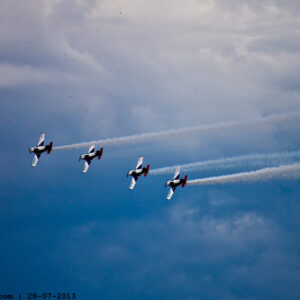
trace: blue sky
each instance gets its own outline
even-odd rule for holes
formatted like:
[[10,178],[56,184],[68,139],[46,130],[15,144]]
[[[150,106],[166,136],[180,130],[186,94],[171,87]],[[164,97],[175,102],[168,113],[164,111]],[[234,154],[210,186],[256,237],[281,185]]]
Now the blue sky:
[[[45,131],[47,141],[53,140],[55,146],[105,138],[197,125],[246,120],[277,113],[300,111],[299,94],[300,86],[299,1],[250,1],[155,1],[28,1],[2,1],[0,13],[0,131],[1,142],[0,199],[0,294],[36,291],[75,291],[81,299],[300,299],[300,225],[299,180],[283,180],[178,189],[171,201],[164,201],[167,193],[163,183],[171,176],[166,175],[141,178],[132,192],[128,190],[129,181],[125,173],[135,166],[139,154],[154,168],[196,161],[250,154],[300,150],[300,122],[296,117],[281,123],[255,124],[123,146],[105,146],[102,160],[93,162],[87,174],[81,174],[82,164],[77,158],[88,149],[58,151],[42,156],[37,168],[31,168],[32,157],[28,153],[28,147],[35,145],[41,131]],[[225,170],[196,171],[188,175],[191,179],[245,171],[239,167]]]

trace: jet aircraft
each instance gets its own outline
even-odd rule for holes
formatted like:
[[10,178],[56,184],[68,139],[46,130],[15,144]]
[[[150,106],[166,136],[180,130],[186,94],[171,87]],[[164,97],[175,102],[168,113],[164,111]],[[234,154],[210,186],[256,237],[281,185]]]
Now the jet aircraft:
[[92,160],[96,157],[98,157],[98,159],[100,159],[103,153],[103,148],[100,149],[95,152],[95,145],[91,145],[89,149],[87,154],[80,155],[79,160],[79,161],[82,160],[80,159],[85,160],[84,167],[82,172],[85,173],[86,173],[90,165]]
[[52,140],[48,145],[44,146],[45,134],[46,133],[41,133],[38,143],[36,147],[29,148],[29,154],[34,153],[34,159],[33,157],[32,167],[36,167],[37,164],[39,160],[40,156],[42,153],[47,151],[48,155],[51,152],[53,144]]
[[139,157],[135,170],[128,171],[127,176],[128,178],[128,175],[132,176],[132,180],[130,185],[129,188],[131,190],[133,190],[134,187],[139,176],[141,176],[143,173],[146,177],[149,171],[150,166],[148,163],[147,167],[143,167],[142,169],[143,159],[143,157]]
[[176,188],[180,185],[182,186],[182,189],[186,184],[187,178],[187,174],[184,178],[180,178],[180,169],[181,168],[177,167],[174,175],[173,180],[167,181],[165,184],[165,186],[170,186],[170,189],[166,199],[169,200],[170,200]]

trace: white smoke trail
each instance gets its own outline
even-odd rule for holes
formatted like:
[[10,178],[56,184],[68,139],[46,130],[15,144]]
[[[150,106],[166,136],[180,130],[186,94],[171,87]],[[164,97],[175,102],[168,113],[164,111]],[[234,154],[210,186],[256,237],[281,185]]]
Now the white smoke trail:
[[151,175],[174,174],[176,167],[180,167],[181,171],[189,172],[199,170],[203,171],[219,169],[224,169],[242,167],[248,166],[255,167],[263,166],[267,164],[269,166],[279,166],[277,165],[291,162],[291,160],[300,159],[300,151],[295,151],[291,152],[274,153],[264,154],[254,154],[238,156],[213,160],[201,161],[187,164],[177,165],[161,168],[150,170],[149,173]]
[[272,179],[300,179],[300,163],[290,165],[283,165],[278,167],[274,167],[261,169],[255,171],[239,173],[229,175],[225,175],[205,178],[187,181],[186,186],[202,185],[208,185],[221,184],[243,182],[247,182],[264,181]]
[[262,124],[270,122],[279,122],[287,120],[294,117],[299,117],[299,113],[290,113],[276,114],[265,117],[261,117],[254,119],[246,121],[236,121],[206,125],[202,125],[191,127],[182,128],[156,132],[139,134],[121,137],[109,138],[74,144],[68,145],[63,146],[53,147],[53,150],[65,150],[77,148],[84,148],[89,146],[93,144],[98,145],[119,145],[133,143],[141,142],[152,139],[172,136],[176,136],[196,132],[207,131],[219,129],[229,128],[239,126],[258,124]]

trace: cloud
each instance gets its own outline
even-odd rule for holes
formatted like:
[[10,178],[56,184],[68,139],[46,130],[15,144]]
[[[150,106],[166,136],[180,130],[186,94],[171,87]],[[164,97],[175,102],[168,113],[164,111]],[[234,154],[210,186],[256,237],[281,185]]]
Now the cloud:
[[[51,77],[72,89],[73,94],[80,96],[80,102],[87,111],[82,117],[87,127],[91,128],[98,122],[89,106],[93,105],[96,111],[107,109],[111,111],[116,121],[122,124],[127,120],[129,130],[133,131],[137,127],[146,130],[167,128],[179,123],[186,126],[202,122],[238,119],[242,119],[247,116],[256,117],[266,112],[283,111],[300,108],[295,100],[299,99],[298,63],[299,59],[295,46],[298,39],[296,11],[300,8],[295,2],[289,1],[283,4],[277,1],[252,1],[246,4],[235,1],[190,1],[184,4],[179,1],[172,1],[143,3],[136,1],[118,1],[113,4],[109,1],[72,1],[56,2],[42,1],[38,4],[29,1],[27,5],[19,5],[13,1],[4,1],[6,14],[2,18],[3,29],[0,39],[4,45],[0,54],[7,64],[20,65],[20,72],[24,72],[24,65],[29,71],[8,85],[12,86],[26,84],[31,76],[34,82],[42,81]],[[98,99],[111,99],[105,106]],[[33,67],[44,70],[35,72],[33,77],[31,71]],[[18,25],[12,26],[12,20],[18,18]],[[155,118],[150,123],[148,116]],[[56,74],[64,74],[57,78]],[[140,118],[140,113],[146,117]],[[91,122],[87,121],[91,115]],[[3,86],[8,84],[5,80]]]
[[35,68],[30,66],[18,66],[7,64],[0,64],[0,78],[1,76],[0,84],[0,88],[10,88],[23,86],[30,85],[46,84],[52,83],[59,80],[63,75],[53,70],[39,68]]
[[[64,244],[57,259],[67,260],[67,272],[71,272],[74,277],[83,281],[94,287],[99,285],[105,286],[105,278],[110,277],[110,286],[114,287],[111,292],[110,298],[118,297],[124,291],[120,286],[121,282],[126,282],[127,289],[131,296],[141,295],[145,297],[162,295],[175,296],[180,300],[192,294],[215,298],[230,294],[232,299],[239,298],[239,292],[234,290],[234,286],[238,283],[250,291],[250,295],[263,288],[268,295],[275,295],[278,291],[282,295],[297,295],[297,289],[289,290],[288,278],[284,282],[288,285],[274,288],[271,283],[273,279],[280,280],[280,276],[274,276],[271,271],[273,266],[278,270],[283,270],[293,285],[299,274],[299,267],[288,275],[287,271],[292,265],[286,266],[286,261],[290,259],[285,247],[289,242],[289,235],[269,219],[255,212],[235,213],[228,217],[218,217],[211,215],[203,215],[195,205],[189,201],[185,204],[180,203],[157,215],[150,216],[145,219],[129,220],[123,220],[110,225],[96,221],[74,228],[68,238],[62,236]],[[260,279],[255,277],[256,272],[261,275]],[[274,261],[277,255],[278,261]],[[239,264],[234,263],[238,260]]]
[[[123,0],[29,1],[5,0],[0,3],[0,75],[1,131],[4,141],[0,156],[4,165],[1,176],[4,198],[1,219],[3,231],[1,256],[9,276],[1,278],[4,283],[15,285],[16,270],[25,288],[39,284],[47,287],[50,282],[54,290],[66,281],[81,292],[106,299],[158,298],[183,299],[216,298],[299,298],[299,216],[297,187],[296,183],[257,183],[254,187],[213,187],[216,193],[206,195],[208,187],[200,188],[194,195],[192,189],[180,191],[171,203],[160,202],[166,194],[158,189],[162,179],[154,177],[147,178],[154,186],[142,182],[135,194],[126,194],[127,183],[122,172],[137,159],[104,160],[90,170],[92,176],[81,178],[78,165],[73,163],[80,153],[53,153],[42,161],[35,173],[31,170],[27,147],[36,141],[41,130],[57,145],[199,125],[241,121],[260,118],[275,113],[299,111],[299,0],[261,0],[243,1],[231,0],[147,1]],[[200,136],[196,134],[174,140],[166,146],[163,141],[140,148],[142,152],[149,147],[147,158],[153,167],[253,153],[266,153],[299,150],[299,120],[288,120],[284,123],[252,128],[245,126]],[[41,265],[52,272],[41,273]],[[31,229],[22,236],[20,228]],[[116,151],[137,151],[128,147]],[[157,146],[166,151],[151,151]],[[34,268],[33,277],[26,276]]]

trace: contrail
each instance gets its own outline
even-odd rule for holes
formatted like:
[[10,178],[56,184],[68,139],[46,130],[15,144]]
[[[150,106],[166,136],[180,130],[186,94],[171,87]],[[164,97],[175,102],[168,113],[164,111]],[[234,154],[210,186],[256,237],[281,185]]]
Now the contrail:
[[300,179],[300,163],[295,163],[297,164],[278,166],[280,167],[275,167],[260,169],[256,171],[246,172],[233,174],[199,179],[187,181],[186,186],[200,185],[208,185],[221,184],[243,182],[247,182],[264,181],[272,179]]
[[207,170],[224,169],[242,167],[248,166],[255,167],[263,166],[267,164],[269,166],[277,166],[280,164],[288,163],[291,160],[300,159],[300,151],[294,151],[290,152],[273,153],[265,154],[252,154],[218,159],[214,160],[200,161],[197,162],[179,165],[175,165],[167,167],[150,170],[149,173],[151,175],[174,174],[176,167],[180,167],[181,171],[195,171],[199,170],[203,171]]
[[294,112],[290,113],[275,114],[265,117],[261,117],[254,119],[246,121],[236,121],[197,126],[181,128],[155,132],[149,133],[138,134],[127,136],[121,137],[109,138],[74,144],[68,145],[63,146],[53,147],[53,150],[65,150],[77,148],[84,148],[89,146],[93,144],[98,145],[120,145],[134,143],[142,142],[148,140],[172,136],[176,136],[195,132],[208,131],[212,130],[229,128],[238,126],[262,124],[272,122],[279,122],[287,120],[294,117],[299,117],[299,113]]

